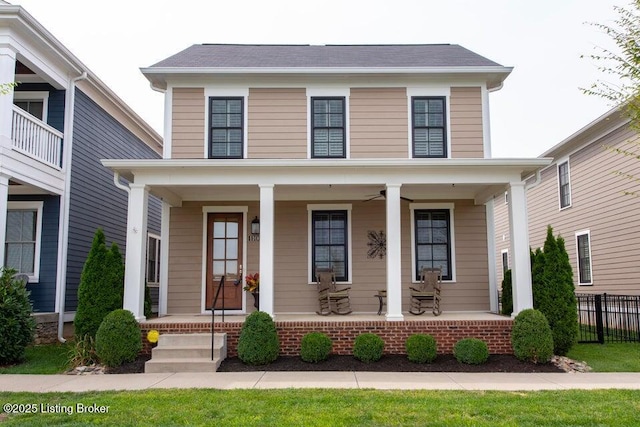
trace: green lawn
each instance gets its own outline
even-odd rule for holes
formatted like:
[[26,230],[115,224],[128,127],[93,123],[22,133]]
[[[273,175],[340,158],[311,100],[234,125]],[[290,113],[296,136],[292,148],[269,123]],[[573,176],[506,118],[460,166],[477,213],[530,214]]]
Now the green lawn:
[[[420,391],[334,390],[307,389],[303,390],[206,390],[168,390],[80,393],[0,393],[0,402],[16,404],[36,404],[37,413],[31,414],[11,415],[3,422],[3,426],[26,425],[38,426],[99,424],[124,426],[167,425],[267,426],[418,426],[431,425],[454,426],[564,426],[575,425],[628,426],[640,424],[640,390],[608,390],[586,391],[580,390],[521,392]],[[85,406],[98,405],[109,409],[107,414],[80,414],[75,411],[79,403]],[[73,413],[41,414],[41,404],[73,409]]]
[[35,346],[31,346],[26,349],[26,361],[20,364],[8,367],[0,367],[0,374],[52,374],[61,373],[67,370],[67,366],[70,348],[70,344],[64,344],[59,343],[55,344]]
[[640,372],[640,343],[637,342],[633,343],[617,343],[595,344],[578,344],[573,347],[566,356],[569,358],[585,362],[591,367],[594,372]]

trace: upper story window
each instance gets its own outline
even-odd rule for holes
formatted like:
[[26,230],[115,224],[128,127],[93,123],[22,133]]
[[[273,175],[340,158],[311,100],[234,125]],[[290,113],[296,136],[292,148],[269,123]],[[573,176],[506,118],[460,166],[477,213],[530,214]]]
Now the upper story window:
[[566,161],[558,164],[558,177],[559,195],[560,209],[566,208],[571,206],[571,195],[570,178],[569,163],[570,162]]
[[243,157],[244,128],[243,105],[244,101],[242,97],[211,97],[209,106],[210,118],[209,143],[209,158],[234,158],[238,159]]
[[412,97],[412,149],[414,158],[447,158],[446,128],[445,105],[445,97]]
[[43,91],[14,91],[14,99],[13,104],[44,122],[47,122],[47,116],[49,92]]
[[312,97],[311,102],[311,116],[312,120],[311,135],[312,158],[346,158],[345,105],[345,97]]

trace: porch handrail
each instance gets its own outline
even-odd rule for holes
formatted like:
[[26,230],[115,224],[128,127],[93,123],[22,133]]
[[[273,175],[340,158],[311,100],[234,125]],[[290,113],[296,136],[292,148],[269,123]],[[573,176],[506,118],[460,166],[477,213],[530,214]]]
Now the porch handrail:
[[11,140],[13,148],[41,162],[58,169],[61,169],[61,158],[63,134],[15,105],[13,107]]
[[214,320],[215,306],[218,300],[221,289],[222,289],[222,321],[224,322],[225,303],[224,292],[224,284],[225,278],[224,274],[221,278],[219,285],[214,297],[211,308],[212,315],[211,334],[212,335],[211,342],[212,349],[211,350],[211,360],[214,360],[214,355],[215,325],[214,327],[215,322]]

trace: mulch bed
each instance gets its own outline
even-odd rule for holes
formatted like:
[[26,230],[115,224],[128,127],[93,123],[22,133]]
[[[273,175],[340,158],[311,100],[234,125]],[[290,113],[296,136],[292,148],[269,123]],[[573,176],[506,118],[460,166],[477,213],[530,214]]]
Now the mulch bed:
[[434,362],[426,364],[418,364],[409,361],[406,355],[385,355],[378,361],[371,363],[364,363],[350,356],[331,355],[328,360],[317,363],[308,363],[296,356],[280,357],[273,363],[261,366],[252,366],[244,364],[241,360],[236,357],[225,359],[217,372],[275,371],[364,371],[387,372],[501,372],[524,373],[548,372],[559,373],[564,371],[552,363],[542,364],[525,363],[510,355],[491,355],[486,363],[479,365],[470,365],[458,362],[453,355],[438,355]]
[[[331,355],[328,360],[317,363],[308,363],[296,356],[281,356],[274,362],[268,365],[254,366],[245,364],[237,357],[225,358],[217,372],[283,371],[358,371],[381,372],[499,372],[522,373],[560,373],[566,372],[553,363],[539,364],[528,363],[520,361],[512,355],[491,355],[486,363],[479,365],[471,365],[458,362],[453,355],[438,355],[434,362],[426,364],[418,364],[409,361],[405,355],[384,355],[379,361],[371,363],[364,363],[351,356]],[[113,374],[144,373],[144,363],[149,360],[149,356],[141,356],[135,361],[116,368],[106,368],[105,374]]]

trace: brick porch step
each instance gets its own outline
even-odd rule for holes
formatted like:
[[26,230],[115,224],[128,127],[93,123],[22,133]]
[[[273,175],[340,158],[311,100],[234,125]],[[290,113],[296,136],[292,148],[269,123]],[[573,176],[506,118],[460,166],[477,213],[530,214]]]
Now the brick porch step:
[[158,346],[152,349],[152,358],[145,363],[145,373],[204,372],[215,372],[226,355],[226,333],[218,333],[214,334],[213,361],[211,357],[211,334],[198,333],[196,334],[163,334],[159,336]]

